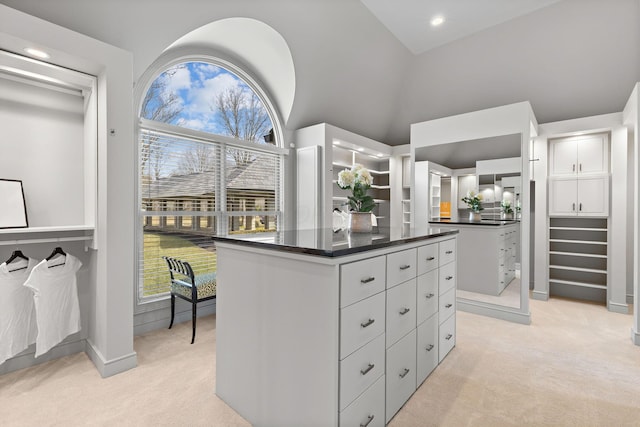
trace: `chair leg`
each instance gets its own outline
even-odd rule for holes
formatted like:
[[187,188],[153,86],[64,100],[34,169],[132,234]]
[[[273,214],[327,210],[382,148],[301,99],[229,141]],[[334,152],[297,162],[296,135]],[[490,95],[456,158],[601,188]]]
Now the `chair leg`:
[[175,297],[172,293],[171,296],[171,318],[170,325],[168,329],[171,329],[174,321],[175,309]]
[[193,344],[195,339],[196,331],[196,310],[197,302],[193,301],[195,302],[192,302],[192,328],[193,330],[192,335],[192,339],[191,344]]

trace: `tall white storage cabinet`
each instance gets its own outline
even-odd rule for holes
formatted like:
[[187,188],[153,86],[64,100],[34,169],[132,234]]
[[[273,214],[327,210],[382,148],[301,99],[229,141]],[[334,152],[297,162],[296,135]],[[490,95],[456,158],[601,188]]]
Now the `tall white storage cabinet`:
[[549,274],[550,292],[554,294],[603,302],[608,301],[609,283],[608,273],[609,237],[608,223],[609,215],[609,145],[608,134],[594,134],[549,140]]
[[387,227],[391,224],[390,211],[391,176],[389,159],[392,153],[392,147],[379,142],[325,123],[322,123],[297,130],[295,134],[299,174],[314,174],[312,169],[304,169],[309,157],[309,147],[318,147],[317,171],[313,179],[317,185],[298,190],[298,206],[318,206],[313,212],[306,208],[302,216],[299,209],[297,221],[298,228],[305,228],[309,224],[315,224],[320,228],[332,229],[332,212],[335,208],[347,211],[347,196],[351,193],[347,190],[341,190],[337,185],[338,173],[346,168],[350,168],[355,164],[361,164],[371,172],[374,182],[368,194],[374,198],[376,205],[373,211],[377,221],[378,226]]

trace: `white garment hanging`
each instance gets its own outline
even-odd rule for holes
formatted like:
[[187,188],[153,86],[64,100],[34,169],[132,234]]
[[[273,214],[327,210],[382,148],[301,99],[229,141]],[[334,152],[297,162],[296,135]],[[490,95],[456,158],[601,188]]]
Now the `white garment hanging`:
[[36,350],[35,357],[41,356],[68,336],[81,330],[80,314],[77,290],[77,281],[76,274],[82,265],[79,259],[69,254],[65,256],[57,256],[49,260],[43,260],[34,267],[25,285],[33,290],[38,332],[36,340]]
[[0,264],[0,364],[23,351],[31,344],[35,342],[37,331],[33,294],[31,290],[23,286],[29,275],[38,262],[37,260],[30,258],[28,260],[20,259],[15,261],[8,265],[4,263]]

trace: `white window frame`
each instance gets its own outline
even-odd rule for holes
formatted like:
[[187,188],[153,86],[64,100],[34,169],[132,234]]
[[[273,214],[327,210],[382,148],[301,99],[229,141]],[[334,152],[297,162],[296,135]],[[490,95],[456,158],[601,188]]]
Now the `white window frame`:
[[[282,226],[284,219],[284,196],[285,156],[289,154],[289,150],[282,147],[283,143],[282,121],[278,112],[264,90],[250,74],[230,61],[216,55],[192,54],[181,54],[171,53],[169,58],[164,54],[147,71],[140,80],[143,84],[136,86],[135,95],[138,105],[136,112],[136,200],[136,251],[134,299],[136,314],[154,310],[167,305],[169,292],[150,297],[141,297],[142,276],[139,264],[145,261],[140,256],[144,242],[144,235],[142,217],[154,213],[141,211],[140,164],[140,135],[143,130],[149,130],[167,135],[189,139],[200,142],[211,143],[220,147],[221,152],[225,152],[228,146],[277,155],[280,159],[278,183],[279,188],[275,211],[244,212],[244,214],[268,215],[277,216],[277,225]],[[189,62],[201,62],[219,66],[236,75],[259,97],[265,108],[273,126],[275,145],[245,141],[223,135],[218,135],[145,119],[140,117],[142,102],[152,82],[165,71],[177,65]],[[216,191],[216,206],[209,216],[215,216],[217,235],[226,235],[228,231],[228,220],[231,215],[227,214],[226,199],[226,190],[222,184]],[[226,163],[222,160],[219,176],[224,177]],[[266,237],[274,233],[261,233],[261,236]],[[217,182],[225,183],[223,178]]]

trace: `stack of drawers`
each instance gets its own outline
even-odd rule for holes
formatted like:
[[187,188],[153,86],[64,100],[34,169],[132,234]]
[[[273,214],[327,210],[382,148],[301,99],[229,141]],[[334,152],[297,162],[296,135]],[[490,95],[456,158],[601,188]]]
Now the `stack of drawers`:
[[517,229],[516,227],[509,227],[501,231],[498,238],[498,272],[499,284],[498,293],[501,293],[510,282],[515,278],[516,250],[517,241],[516,237]]
[[452,348],[455,344],[455,328],[456,240],[452,239],[343,265],[340,270],[340,326],[339,419],[340,425],[384,426],[388,422]]

